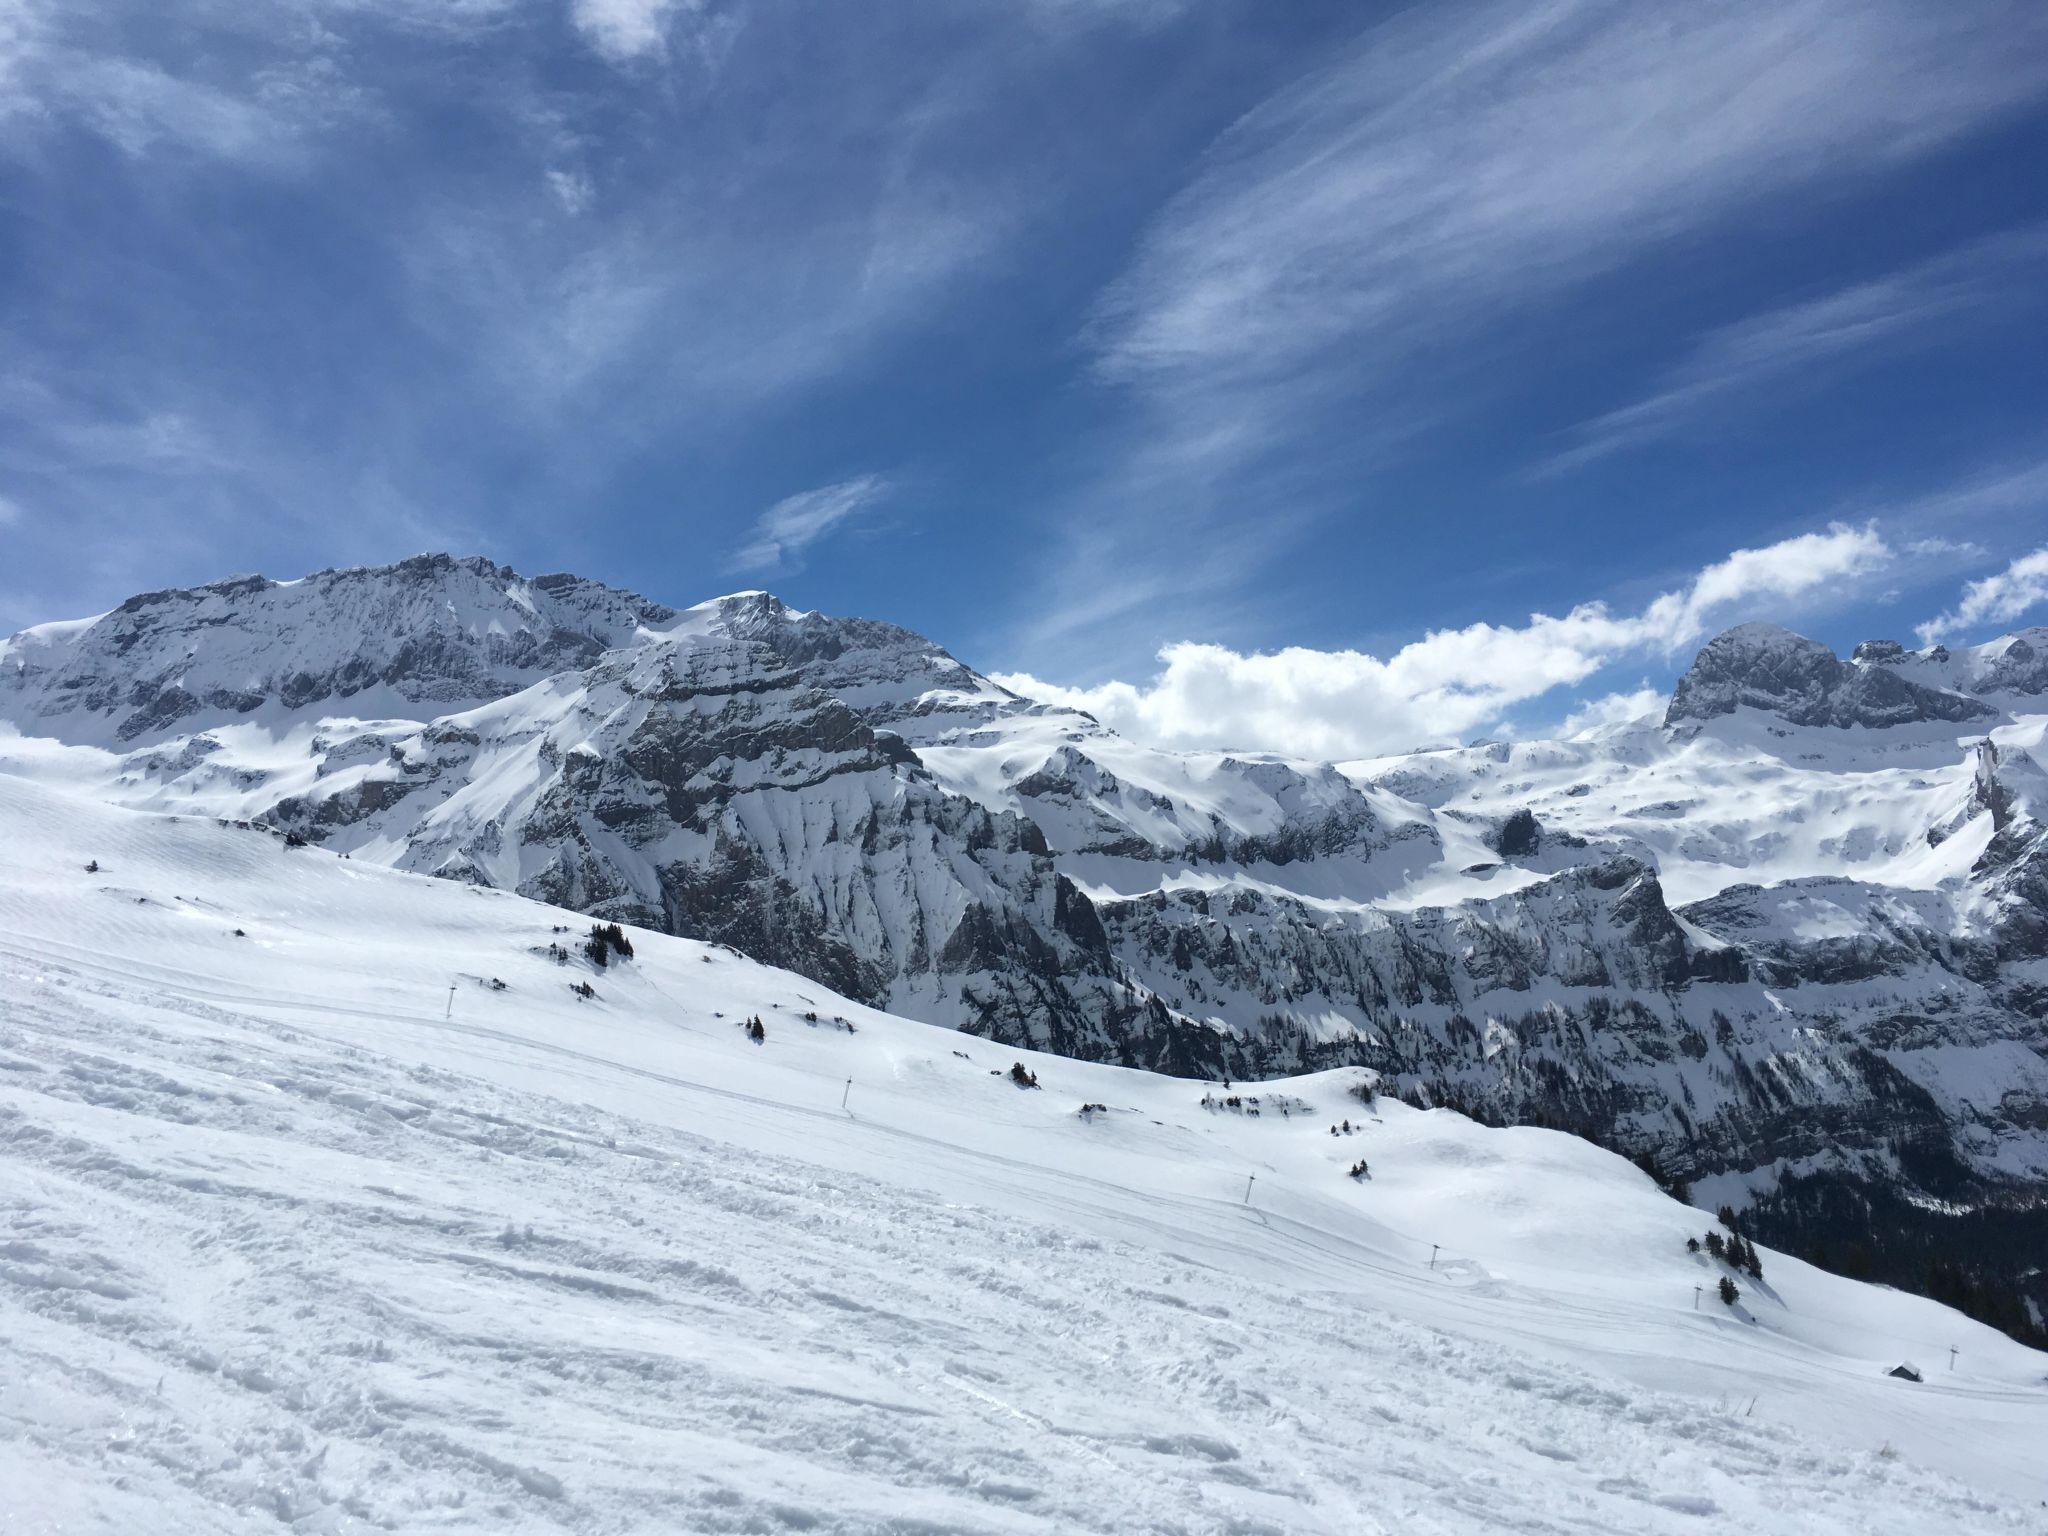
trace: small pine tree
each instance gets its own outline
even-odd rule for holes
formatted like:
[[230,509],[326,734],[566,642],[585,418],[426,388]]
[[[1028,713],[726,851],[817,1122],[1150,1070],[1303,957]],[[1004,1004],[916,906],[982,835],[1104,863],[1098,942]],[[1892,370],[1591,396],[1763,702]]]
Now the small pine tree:
[[1688,1237],[1686,1245],[1688,1252],[1696,1254],[1700,1251],[1701,1247],[1700,1239],[1693,1237]]
[[1726,1253],[1726,1245],[1719,1232],[1711,1231],[1706,1234],[1705,1243],[1708,1252],[1717,1259],[1724,1258]]
[[745,1027],[748,1035],[754,1042],[761,1043],[765,1041],[765,1024],[758,1014],[749,1019]]
[[1724,1304],[1731,1307],[1735,1305],[1739,1298],[1740,1292],[1732,1279],[1725,1275],[1720,1278],[1718,1290],[1719,1297]]

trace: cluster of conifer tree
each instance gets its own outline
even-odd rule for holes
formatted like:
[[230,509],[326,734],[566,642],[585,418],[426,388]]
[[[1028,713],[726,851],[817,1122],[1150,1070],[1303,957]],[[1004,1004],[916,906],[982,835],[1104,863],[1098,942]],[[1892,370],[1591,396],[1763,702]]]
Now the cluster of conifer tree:
[[2048,1201],[1990,1197],[1961,1178],[1955,1179],[1951,1207],[1933,1210],[1877,1183],[1788,1174],[1775,1192],[1759,1198],[1748,1212],[1750,1230],[1815,1265],[1852,1278],[1889,1284],[1932,1297],[2033,1347],[2048,1349],[2048,1269],[2040,1260],[2048,1248]]
[[633,946],[620,924],[594,924],[583,946],[586,956],[600,969],[604,969],[614,953],[621,959],[631,959],[634,954]]

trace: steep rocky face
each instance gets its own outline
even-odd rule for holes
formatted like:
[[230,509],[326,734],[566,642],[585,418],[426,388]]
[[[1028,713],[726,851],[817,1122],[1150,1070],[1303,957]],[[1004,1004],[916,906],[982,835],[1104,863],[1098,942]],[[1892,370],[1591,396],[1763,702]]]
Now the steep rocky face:
[[[1151,888],[1170,870],[1191,866],[1363,865],[1403,843],[1418,855],[1433,855],[1439,847],[1430,827],[1419,821],[1390,824],[1366,795],[1334,768],[1218,755],[1204,764],[1207,793],[1197,798],[1174,780],[1183,763],[1167,754],[1146,754],[1114,741],[1092,724],[1050,751],[1030,772],[1008,779],[961,775],[960,788],[995,803],[1015,804],[1045,828],[1049,844],[1062,854],[1094,856],[1091,864],[1116,884]],[[951,761],[974,748],[925,748],[924,758]],[[1014,752],[1024,744],[997,734],[1001,751]]]
[[1698,944],[1674,921],[1650,868],[1625,857],[1564,873],[1501,898],[1409,912],[1318,912],[1302,901],[1261,892],[1186,889],[1113,904],[1106,909],[1109,926],[1136,970],[1156,981],[1176,1005],[1198,1012],[1234,995],[1253,998],[1270,1014],[1285,1015],[1305,999],[1325,1027],[1342,1017],[1356,1036],[1369,1035],[1395,1014],[1434,1020],[1499,994],[1525,994],[1542,987],[1678,992],[1696,981],[1740,982],[1747,974],[1739,953]]
[[361,764],[327,773],[311,792],[279,801],[271,818],[344,849],[398,842],[400,865],[502,887],[606,917],[716,940],[792,968],[863,1001],[1081,1055],[1115,1053],[1115,1022],[1133,1006],[1114,975],[1088,900],[1058,874],[1034,825],[943,791],[902,744],[791,666],[777,647],[722,632],[679,635],[613,653],[594,666],[373,749],[344,743],[329,757]]
[[[2026,962],[2048,961],[2048,772],[2031,756],[2012,749],[2002,751],[1989,739],[1974,748],[1973,803],[1981,805],[1993,831],[1972,871],[1978,878],[1973,893],[1975,912],[1999,962],[2019,968]],[[2038,1018],[2048,1018],[2048,986],[2035,978],[2033,965],[2026,965],[2011,990],[2014,1008]]]
[[199,587],[142,593],[96,619],[30,628],[0,645],[0,710],[27,729],[83,740],[136,745],[257,716],[272,721],[327,712],[419,717],[498,698],[552,672],[593,662],[603,651],[675,616],[664,606],[566,574],[526,579],[489,561],[428,554],[387,567],[326,571],[289,583],[247,575]]
[[1927,686],[1954,691],[1987,700],[2024,705],[2048,693],[2048,627],[2032,627],[1978,645],[1954,650],[1942,645],[1912,652],[1893,642],[1867,642],[1858,652],[1875,645],[1883,652],[1875,659],[1907,678]]
[[1774,987],[1861,982],[1932,971],[1962,978],[1986,976],[1988,960],[1976,944],[1956,938],[1957,923],[1951,900],[1940,892],[1905,892],[1836,877],[1814,877],[1768,886],[1741,884],[1683,909],[1684,919],[1740,947],[1759,978]]
[[1707,721],[1745,707],[1767,712],[1795,726],[1884,728],[1907,723],[1968,721],[1993,718],[1998,711],[1983,701],[1909,680],[1864,647],[1866,663],[1842,663],[1828,647],[1772,624],[1751,623],[1727,631],[1707,643],[1677,685],[1665,718],[1666,725]]
[[832,695],[871,724],[892,727],[898,735],[921,740],[951,729],[1033,709],[1027,702],[976,673],[927,638],[893,624],[792,609],[770,594],[755,592],[725,597],[688,611],[681,629],[752,642],[787,668],[799,671],[810,685]]
[[1412,821],[1393,828],[1356,785],[1332,766],[1213,754],[1192,757],[1151,751],[1120,739],[1083,713],[1027,701],[974,672],[931,641],[895,625],[796,611],[765,594],[747,593],[705,604],[684,616],[683,628],[752,640],[873,725],[908,743],[939,783],[992,809],[1024,814],[1040,826],[1055,854],[1094,854],[1136,860],[1147,867],[1174,860],[1276,864],[1377,854],[1403,839],[1433,845],[1427,824]]
[[1976,664],[1967,676],[1966,691],[2034,698],[2048,693],[2048,629],[2033,628],[1978,648],[1972,657]]

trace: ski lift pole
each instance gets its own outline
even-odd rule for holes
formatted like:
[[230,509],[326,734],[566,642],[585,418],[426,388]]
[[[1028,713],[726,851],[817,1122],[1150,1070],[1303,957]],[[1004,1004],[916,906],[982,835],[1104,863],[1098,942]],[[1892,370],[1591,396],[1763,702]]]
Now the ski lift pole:
[[845,1087],[842,1094],[842,1109],[847,1108],[847,1101],[852,1083],[853,1079],[849,1077],[846,1081]]
[[449,995],[446,1010],[444,1013],[444,1018],[452,1018],[452,1006],[457,988],[457,984],[451,984],[449,988]]
[[1256,1175],[1248,1175],[1247,1186],[1245,1194],[1242,1201],[1248,1205]]

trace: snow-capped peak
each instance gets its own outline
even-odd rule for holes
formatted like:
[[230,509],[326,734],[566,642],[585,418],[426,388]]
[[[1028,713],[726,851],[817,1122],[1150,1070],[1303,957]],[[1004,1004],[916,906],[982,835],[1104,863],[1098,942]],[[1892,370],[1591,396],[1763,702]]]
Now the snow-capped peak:
[[1960,722],[1994,717],[1999,711],[1980,700],[1910,680],[1891,666],[1843,663],[1829,647],[1772,623],[1745,623],[1709,639],[1677,684],[1665,717],[1667,725],[1707,721],[1748,708],[1774,715],[1795,726],[1882,728],[1907,723]]
[[25,728],[75,741],[140,744],[252,718],[272,726],[342,713],[371,718],[442,713],[492,700],[564,667],[588,665],[602,652],[674,617],[667,606],[564,573],[527,579],[486,559],[433,553],[385,566],[327,570],[286,584],[255,575],[138,595],[97,618],[25,630],[8,642],[0,670],[0,710]]

